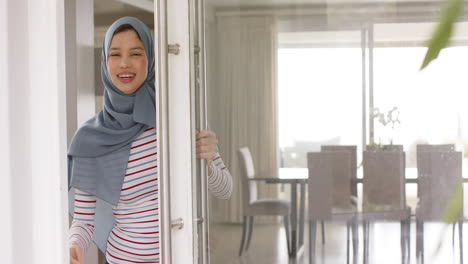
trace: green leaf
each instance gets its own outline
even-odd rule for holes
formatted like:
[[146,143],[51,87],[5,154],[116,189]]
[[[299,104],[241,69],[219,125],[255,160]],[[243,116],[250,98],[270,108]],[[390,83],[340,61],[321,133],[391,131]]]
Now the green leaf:
[[436,28],[431,38],[428,43],[428,49],[425,56],[424,60],[421,66],[421,70],[425,68],[431,61],[437,58],[441,50],[446,47],[449,42],[451,36],[453,31],[453,27],[455,23],[459,17],[462,13],[463,5],[463,0],[447,0],[445,7],[442,12],[439,23]]
[[463,185],[462,181],[459,181],[456,185],[447,205],[444,215],[443,220],[443,222],[448,223],[452,223],[458,221],[459,219],[463,204]]

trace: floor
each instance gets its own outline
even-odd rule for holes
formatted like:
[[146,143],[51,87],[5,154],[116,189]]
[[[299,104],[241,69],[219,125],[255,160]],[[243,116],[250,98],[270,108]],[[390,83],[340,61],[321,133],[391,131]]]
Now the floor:
[[[211,238],[211,264],[272,264],[287,263],[302,264],[309,263],[308,248],[308,234],[305,238],[306,243],[303,255],[296,259],[288,259],[284,229],[280,224],[255,224],[250,249],[240,257],[238,256],[242,226],[238,224],[219,224],[210,226]],[[458,234],[455,237],[456,246],[452,248],[452,228],[443,224],[431,223],[425,225],[425,264],[454,264],[459,263]],[[370,263],[387,264],[401,263],[400,238],[400,226],[396,223],[374,223],[372,228],[370,247]],[[324,245],[317,243],[316,264],[325,263],[329,264],[346,263],[346,240],[345,225],[338,223],[326,223],[326,241]],[[411,263],[416,263],[415,252],[415,225],[413,221],[411,228]],[[359,229],[359,250],[358,263],[362,263],[362,229]],[[468,241],[464,240],[464,245]],[[320,230],[318,234],[320,238]]]

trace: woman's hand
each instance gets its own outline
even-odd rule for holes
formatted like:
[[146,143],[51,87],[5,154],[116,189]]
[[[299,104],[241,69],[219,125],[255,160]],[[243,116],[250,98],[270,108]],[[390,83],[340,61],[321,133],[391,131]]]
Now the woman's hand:
[[204,130],[202,131],[197,131],[196,136],[196,157],[199,159],[205,159],[208,163],[209,164],[212,162],[215,157],[217,152],[218,152],[218,141],[214,132],[208,130]]
[[72,243],[72,244],[70,247],[70,264],[83,264],[84,262],[84,250],[76,243]]

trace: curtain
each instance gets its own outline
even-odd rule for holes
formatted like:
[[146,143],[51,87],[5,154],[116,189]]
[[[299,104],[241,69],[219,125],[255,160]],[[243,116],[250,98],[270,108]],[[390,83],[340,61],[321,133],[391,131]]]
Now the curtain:
[[[237,151],[241,147],[249,147],[253,158],[258,177],[277,177],[278,165],[277,104],[277,32],[274,18],[270,16],[221,16],[216,19],[215,24],[210,27],[215,34],[208,34],[208,52],[207,56],[208,78],[208,114],[209,126],[217,135],[219,141],[220,153],[233,178],[233,194],[230,200],[226,201],[215,199],[210,199],[210,206],[212,222],[242,222],[242,192],[239,175],[240,170]],[[262,198],[277,198],[279,186],[262,184],[259,189],[259,193]]]

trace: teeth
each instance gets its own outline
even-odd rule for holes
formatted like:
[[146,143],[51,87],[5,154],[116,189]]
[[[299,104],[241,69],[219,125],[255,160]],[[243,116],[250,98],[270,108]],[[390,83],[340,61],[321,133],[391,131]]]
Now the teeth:
[[117,75],[121,78],[130,78],[134,76],[133,74],[123,74],[121,75]]

